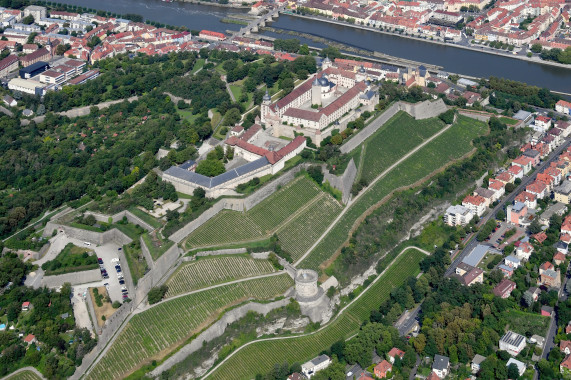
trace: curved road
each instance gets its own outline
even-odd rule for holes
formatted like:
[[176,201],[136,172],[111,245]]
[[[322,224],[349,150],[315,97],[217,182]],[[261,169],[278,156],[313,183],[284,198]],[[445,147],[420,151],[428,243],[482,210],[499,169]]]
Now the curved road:
[[28,371],[32,372],[40,378],[40,379],[45,380],[46,380],[42,373],[39,372],[36,368],[32,367],[24,367],[17,370],[6,376],[1,379],[0,380],[7,380],[18,374],[22,372]]

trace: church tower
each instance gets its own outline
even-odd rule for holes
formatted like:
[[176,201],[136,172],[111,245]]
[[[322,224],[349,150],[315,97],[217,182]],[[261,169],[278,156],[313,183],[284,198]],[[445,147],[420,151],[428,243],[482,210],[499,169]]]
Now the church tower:
[[311,92],[311,104],[321,106],[322,101],[321,96],[321,85],[316,74],[315,78],[312,83]]

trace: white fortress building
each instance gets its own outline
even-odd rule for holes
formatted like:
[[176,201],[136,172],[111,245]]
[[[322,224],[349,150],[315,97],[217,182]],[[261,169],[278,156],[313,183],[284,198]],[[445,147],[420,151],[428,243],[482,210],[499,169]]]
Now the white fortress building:
[[372,111],[379,100],[378,91],[371,86],[370,75],[362,66],[351,71],[335,67],[327,57],[322,64],[322,70],[304,82],[287,95],[273,104],[268,94],[264,97],[261,109],[261,122],[276,137],[283,136],[292,138],[300,134],[311,138],[314,143],[318,144],[325,138],[331,135],[332,129],[343,129],[347,123],[359,117],[361,112],[367,110]]

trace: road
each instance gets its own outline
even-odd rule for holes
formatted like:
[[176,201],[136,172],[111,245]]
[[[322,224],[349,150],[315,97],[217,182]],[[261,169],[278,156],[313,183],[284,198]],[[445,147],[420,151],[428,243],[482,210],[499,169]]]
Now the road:
[[396,327],[398,331],[400,336],[405,336],[412,328],[412,327],[416,321],[416,320],[421,309],[421,305],[418,305],[416,308],[409,312],[408,313],[405,320],[401,322],[398,326],[396,324],[395,327]]
[[[31,371],[32,372],[41,379],[43,380],[47,379],[43,376],[43,374],[39,372],[36,368],[28,366],[29,367],[24,367],[17,370],[16,371],[9,374],[1,379],[2,380],[6,380],[18,377],[16,375],[19,373],[27,371]],[[24,378],[24,377],[25,376],[21,377]]]
[[[490,218],[495,217],[496,213],[507,205],[512,203],[517,195],[529,184],[534,181],[538,173],[542,171],[552,163],[569,145],[571,138],[567,138],[563,143],[550,154],[546,160],[542,161],[538,167],[536,167],[532,175],[524,178],[519,186],[507,196],[482,219],[479,223],[480,226],[484,225]],[[457,266],[464,258],[468,254],[480,243],[473,236],[471,240],[464,249],[454,260],[445,273],[445,276],[449,276],[454,273]]]

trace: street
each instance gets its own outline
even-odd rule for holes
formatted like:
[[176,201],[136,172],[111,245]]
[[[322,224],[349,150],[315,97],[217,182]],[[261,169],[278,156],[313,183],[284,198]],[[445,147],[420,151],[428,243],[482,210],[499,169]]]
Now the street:
[[[524,177],[520,185],[518,186],[495,207],[484,216],[479,222],[479,226],[483,226],[487,221],[494,217],[499,210],[512,203],[517,195],[528,185],[535,180],[537,174],[549,166],[569,145],[571,141],[571,138],[567,138],[564,142],[549,155],[546,160],[542,161],[538,167],[536,167],[531,176]],[[457,266],[480,242],[477,241],[474,234],[471,239],[462,252],[458,254],[445,273],[445,276],[449,276],[454,273]]]

